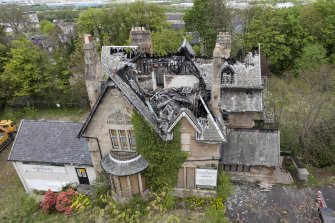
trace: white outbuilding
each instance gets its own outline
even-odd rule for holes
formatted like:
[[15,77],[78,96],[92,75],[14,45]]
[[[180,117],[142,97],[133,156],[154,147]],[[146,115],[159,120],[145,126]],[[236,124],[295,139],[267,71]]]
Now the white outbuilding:
[[96,176],[86,139],[82,138],[78,140],[77,136],[83,124],[74,122],[46,121],[39,121],[23,120],[20,125],[19,129],[10,154],[8,160],[12,162],[23,185],[27,193],[31,193],[35,190],[40,191],[46,191],[50,189],[53,191],[59,191],[68,184],[91,184]]

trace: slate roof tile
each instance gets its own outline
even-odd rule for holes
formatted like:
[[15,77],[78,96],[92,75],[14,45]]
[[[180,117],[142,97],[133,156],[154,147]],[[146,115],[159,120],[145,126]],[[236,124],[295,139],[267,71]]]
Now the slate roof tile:
[[11,161],[34,162],[42,163],[65,164],[92,165],[92,161],[86,139],[82,138],[78,140],[77,136],[83,124],[81,123],[53,121],[41,121],[23,120],[19,129],[10,154],[8,160]]

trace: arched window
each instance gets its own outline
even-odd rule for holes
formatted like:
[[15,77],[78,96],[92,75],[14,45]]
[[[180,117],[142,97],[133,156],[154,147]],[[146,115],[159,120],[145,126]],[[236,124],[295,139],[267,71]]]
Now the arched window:
[[131,125],[131,120],[130,116],[127,116],[129,115],[122,113],[120,110],[116,112],[111,114],[107,119],[107,124],[120,125]]

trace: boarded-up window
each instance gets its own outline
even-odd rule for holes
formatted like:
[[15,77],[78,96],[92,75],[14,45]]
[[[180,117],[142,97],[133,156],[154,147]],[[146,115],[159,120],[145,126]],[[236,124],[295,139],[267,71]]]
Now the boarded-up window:
[[128,180],[127,178],[129,177],[119,177],[121,188],[123,196],[123,197],[127,197],[127,198],[131,197],[131,191],[128,185]]
[[131,188],[132,194],[139,194],[140,192],[138,179],[138,175],[136,173],[135,175],[131,175],[130,178]]
[[181,136],[181,147],[182,151],[190,152],[188,151],[190,151],[191,139],[191,134],[189,133],[182,133]]
[[187,183],[186,188],[189,189],[195,189],[195,168],[191,168],[187,167],[186,170],[186,185]]
[[184,169],[183,167],[179,169],[178,175],[177,188],[183,188],[185,187],[184,182]]
[[140,175],[142,183],[142,188],[144,192],[146,189],[146,185],[145,178],[141,173],[141,177]]

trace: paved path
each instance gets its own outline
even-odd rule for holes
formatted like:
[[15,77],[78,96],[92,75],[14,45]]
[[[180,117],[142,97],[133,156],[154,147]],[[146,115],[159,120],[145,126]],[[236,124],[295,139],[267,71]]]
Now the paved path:
[[254,185],[236,185],[235,194],[227,200],[226,205],[230,218],[233,222],[268,223],[310,223],[319,222],[317,210],[317,206],[315,202],[317,190],[322,191],[329,208],[335,209],[335,186],[325,186],[321,188],[310,188],[298,189],[293,187],[279,186],[273,186],[270,191],[263,191]]

